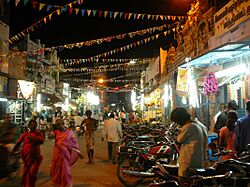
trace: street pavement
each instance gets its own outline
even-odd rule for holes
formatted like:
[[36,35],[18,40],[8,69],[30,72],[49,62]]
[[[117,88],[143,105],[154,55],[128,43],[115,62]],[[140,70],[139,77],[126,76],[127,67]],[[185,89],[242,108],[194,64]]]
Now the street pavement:
[[[102,142],[101,139],[101,134],[102,130],[101,128],[96,131],[95,136],[95,143],[96,147],[95,148],[94,158],[95,164],[86,164],[87,160],[87,155],[85,147],[85,137],[83,136],[77,138],[79,143],[81,152],[84,156],[84,159],[78,160],[73,167],[72,170],[73,187],[119,187],[123,186],[119,181],[117,177],[116,172],[117,165],[112,164],[108,162],[107,157],[108,159],[107,152],[107,144],[106,140]],[[36,187],[52,187],[49,174],[49,169],[52,157],[54,140],[50,140],[46,139],[44,144],[41,147],[43,157],[43,161],[40,167],[38,175],[38,179],[36,183]],[[11,180],[0,181],[0,187],[19,187],[21,183],[21,169],[19,172],[19,176]]]

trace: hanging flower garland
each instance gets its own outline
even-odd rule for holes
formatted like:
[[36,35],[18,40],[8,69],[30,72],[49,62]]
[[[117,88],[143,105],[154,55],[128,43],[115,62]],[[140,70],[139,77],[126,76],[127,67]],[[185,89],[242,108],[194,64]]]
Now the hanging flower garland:
[[216,93],[218,90],[218,82],[216,78],[214,73],[212,72],[211,72],[204,78],[203,89],[203,93],[204,95],[208,95]]

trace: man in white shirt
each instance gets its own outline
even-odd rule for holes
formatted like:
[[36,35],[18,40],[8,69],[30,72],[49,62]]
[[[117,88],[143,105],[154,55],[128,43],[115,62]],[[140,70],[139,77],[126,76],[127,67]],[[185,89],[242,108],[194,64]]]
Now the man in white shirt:
[[116,151],[118,146],[118,142],[121,140],[122,136],[122,129],[121,125],[118,121],[114,119],[115,117],[114,113],[111,113],[110,115],[110,119],[105,122],[104,127],[104,131],[105,131],[108,143],[108,155],[110,162],[111,160],[114,165],[116,162]]

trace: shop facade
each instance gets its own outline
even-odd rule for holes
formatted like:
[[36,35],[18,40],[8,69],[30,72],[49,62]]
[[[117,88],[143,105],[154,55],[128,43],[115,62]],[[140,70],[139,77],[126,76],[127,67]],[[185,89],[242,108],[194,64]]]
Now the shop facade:
[[[174,106],[183,106],[191,109],[192,114],[197,117],[212,131],[214,123],[214,116],[218,111],[220,102],[225,104],[230,100],[235,100],[239,106],[238,113],[240,117],[245,115],[245,103],[250,99],[249,90],[249,73],[250,51],[249,47],[250,43],[250,31],[249,8],[250,1],[242,1],[230,1],[218,11],[214,13],[213,9],[208,10],[204,15],[204,18],[198,19],[197,24],[193,24],[189,30],[194,33],[197,33],[195,42],[193,41],[195,37],[190,37],[186,42],[198,44],[192,47],[190,52],[184,52],[181,59],[179,55],[181,48],[179,44],[177,49],[176,56],[177,61],[170,65],[168,76],[173,83],[173,90],[176,90],[173,99]],[[185,43],[185,36],[181,32],[177,38],[179,43],[184,39],[184,46],[183,50],[187,50]]]

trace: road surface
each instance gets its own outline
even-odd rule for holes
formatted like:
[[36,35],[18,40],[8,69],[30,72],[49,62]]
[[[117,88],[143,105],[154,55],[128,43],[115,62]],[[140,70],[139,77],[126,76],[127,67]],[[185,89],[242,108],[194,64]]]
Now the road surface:
[[[123,186],[119,181],[116,175],[116,167],[118,166],[112,164],[108,162],[107,157],[107,141],[101,142],[101,134],[102,130],[98,129],[96,132],[95,145],[96,145],[95,150],[95,154],[94,158],[95,162],[94,164],[86,164],[87,160],[87,155],[85,147],[85,137],[78,138],[78,142],[80,146],[80,149],[85,158],[81,160],[78,160],[76,164],[74,165],[72,169],[73,187],[121,187]],[[52,157],[52,155],[54,140],[50,140],[46,139],[44,144],[41,146],[43,158],[43,161],[41,165],[39,170],[38,179],[36,183],[36,187],[52,187],[49,174],[49,170],[50,164]],[[21,170],[19,176],[11,180],[0,181],[0,187],[19,187],[21,183]]]

